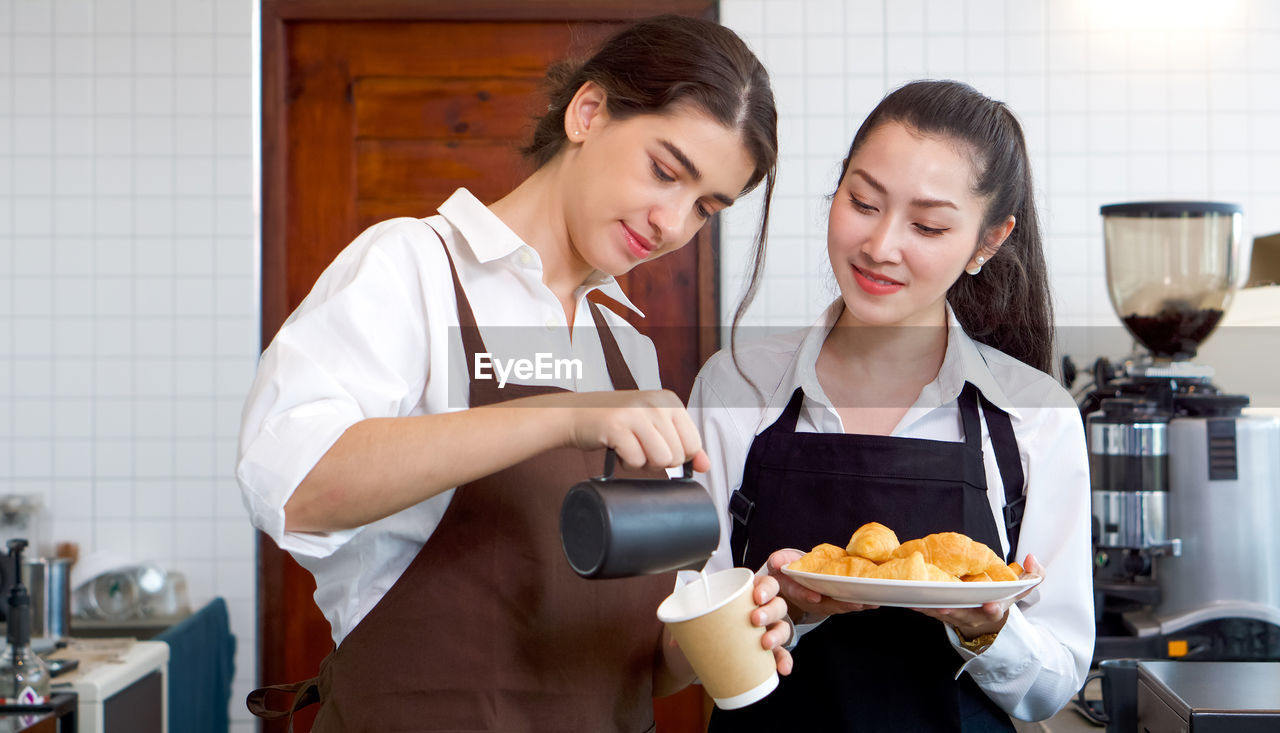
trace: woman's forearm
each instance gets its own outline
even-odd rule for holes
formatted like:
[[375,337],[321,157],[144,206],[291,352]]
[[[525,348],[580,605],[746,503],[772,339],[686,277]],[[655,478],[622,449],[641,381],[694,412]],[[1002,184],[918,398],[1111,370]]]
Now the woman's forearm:
[[565,445],[571,433],[570,408],[557,405],[556,395],[520,399],[497,405],[448,413],[408,417],[363,419],[346,430],[301,482],[285,506],[287,531],[332,531],[353,528],[379,520],[447,490],[501,470],[546,450]]

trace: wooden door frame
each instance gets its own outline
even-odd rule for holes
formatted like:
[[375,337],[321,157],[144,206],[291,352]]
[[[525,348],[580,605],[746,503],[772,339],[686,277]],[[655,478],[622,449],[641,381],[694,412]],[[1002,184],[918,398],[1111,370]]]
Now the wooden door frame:
[[[288,85],[286,36],[289,24],[302,21],[468,21],[518,20],[535,21],[622,21],[667,12],[718,19],[718,2],[712,0],[356,0],[260,0],[261,51],[261,153],[262,159],[260,263],[261,349],[265,349],[293,308],[288,301],[286,222],[289,212],[287,170],[288,145],[285,106]],[[287,575],[307,572],[296,565],[265,535],[259,534],[258,569],[258,669],[261,683],[278,683],[279,662],[289,654],[291,638],[284,600],[280,593]],[[707,236],[708,246],[698,247],[698,297],[699,355],[704,362],[719,346],[718,261],[713,243],[719,235],[713,229]],[[292,601],[311,603],[310,597]]]
[[[718,2],[712,0],[526,0],[261,0],[262,86],[261,154],[262,158],[261,255],[261,349],[265,349],[291,311],[287,296],[287,258],[284,220],[287,206],[286,155],[286,116],[280,101],[284,100],[287,81],[286,30],[288,23],[311,20],[402,20],[421,21],[514,20],[619,21],[667,12],[718,19]],[[699,326],[718,326],[718,268],[713,248],[699,249]],[[700,355],[705,361],[718,347],[714,327],[700,329]]]

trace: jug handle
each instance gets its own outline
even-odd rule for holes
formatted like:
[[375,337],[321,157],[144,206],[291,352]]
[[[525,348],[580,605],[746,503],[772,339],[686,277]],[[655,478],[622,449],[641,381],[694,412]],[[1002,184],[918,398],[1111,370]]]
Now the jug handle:
[[[606,451],[604,469],[602,480],[608,480],[613,478],[616,461],[616,455],[614,449],[608,448]],[[683,479],[691,479],[693,475],[692,461],[686,461],[683,466]]]

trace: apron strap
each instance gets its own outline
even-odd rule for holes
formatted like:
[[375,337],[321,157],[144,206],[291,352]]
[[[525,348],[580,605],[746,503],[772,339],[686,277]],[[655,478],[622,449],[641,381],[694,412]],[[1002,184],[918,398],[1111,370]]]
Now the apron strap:
[[[453,282],[461,335],[466,358],[468,373],[472,371],[476,354],[489,352],[483,341],[472,309],[463,291],[457,271],[448,247],[440,233],[428,224],[440,241],[450,267]],[[472,381],[474,381],[474,375],[470,374]]]
[[777,430],[787,433],[794,433],[802,406],[804,395],[802,388],[797,387],[794,391],[784,411],[769,429],[770,431]]
[[734,563],[740,565],[744,565],[747,539],[748,525],[755,502],[740,488],[732,492],[728,505],[728,509],[735,526],[730,528],[731,551],[731,558]]
[[591,313],[601,344],[610,380],[615,390],[634,390],[639,389],[637,383],[623,356],[616,340],[604,318],[602,310],[603,306],[597,302],[588,302],[588,309]]
[[964,436],[964,440],[968,447],[980,453],[982,444],[981,437],[981,424],[979,414],[979,390],[970,382],[966,382],[957,400]]
[[[728,504],[728,509],[735,526],[730,526],[731,557],[735,563],[745,563],[748,524],[755,505],[755,482],[744,482],[741,487],[732,492]],[[757,440],[776,430],[785,433],[794,433],[804,398],[803,388],[796,387],[785,409],[773,424],[758,436]],[[755,450],[755,441],[751,450]]]
[[[254,716],[267,720],[275,720],[288,717],[288,732],[293,732],[293,716],[295,712],[320,701],[319,686],[319,677],[299,682],[267,686],[250,691],[246,699],[247,708]],[[292,702],[288,708],[275,707],[266,702],[271,692],[293,693]]]
[[1025,509],[1024,478],[1018,447],[1009,415],[991,403],[971,382],[966,382],[959,398],[960,411],[964,426],[966,443],[979,449],[981,445],[978,411],[979,403],[986,422],[1005,495],[1005,504],[1002,511],[1009,548],[1005,561],[1010,563],[1015,559],[1023,514]]
[[[485,346],[473,311],[461,285],[457,270],[448,247],[440,233],[428,224],[440,241],[450,267],[454,288],[461,334],[469,375],[473,384],[475,380],[472,372],[476,354],[489,352]],[[623,356],[616,340],[598,309],[603,306],[594,302],[595,307],[589,307],[598,332],[605,358],[608,374],[615,390],[633,390],[638,388],[634,377]]]
[[1009,415],[980,395],[983,413],[986,420],[1005,495],[1003,514],[1009,548],[1006,562],[1015,561],[1026,499],[1024,491],[1025,476],[1022,469],[1019,451]]

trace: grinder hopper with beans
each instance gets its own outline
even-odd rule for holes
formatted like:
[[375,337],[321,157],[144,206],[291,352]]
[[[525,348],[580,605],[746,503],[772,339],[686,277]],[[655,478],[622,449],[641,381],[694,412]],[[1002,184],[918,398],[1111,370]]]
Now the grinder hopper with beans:
[[[1094,659],[1164,658],[1174,641],[1199,640],[1184,654],[1195,661],[1274,659],[1280,652],[1280,536],[1274,530],[1280,474],[1280,416],[1269,410],[1251,410],[1249,395],[1227,392],[1214,382],[1214,367],[1193,361],[1201,344],[1216,331],[1247,272],[1240,205],[1201,201],[1147,201],[1112,204],[1101,207],[1108,291],[1114,309],[1134,341],[1135,350],[1118,363],[1100,357],[1094,364],[1079,406],[1085,420],[1092,484],[1094,583],[1098,623]],[[1265,329],[1236,329],[1222,337],[1240,344],[1233,356],[1241,362],[1273,369],[1274,355],[1267,355]],[[1064,362],[1064,382],[1071,371]]]

